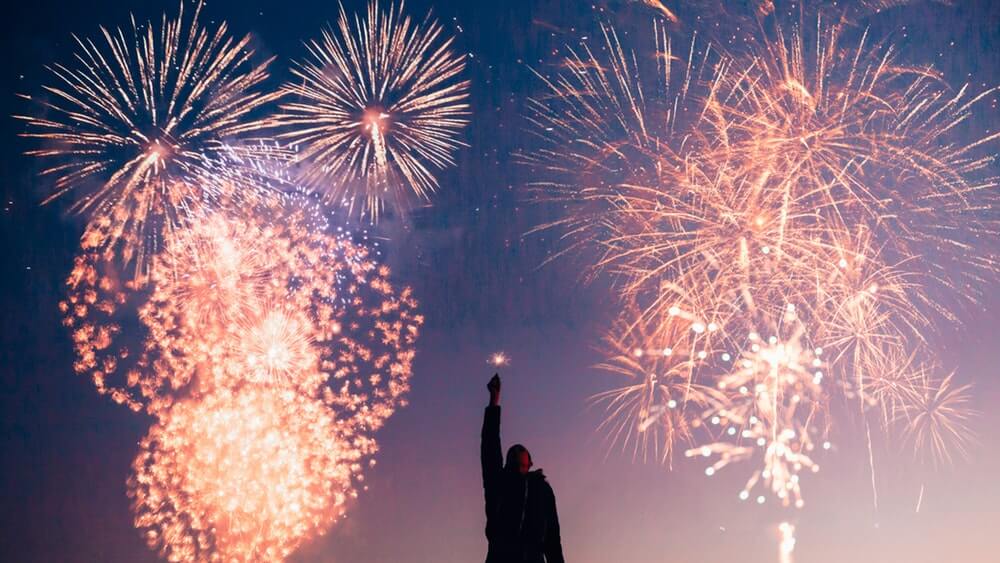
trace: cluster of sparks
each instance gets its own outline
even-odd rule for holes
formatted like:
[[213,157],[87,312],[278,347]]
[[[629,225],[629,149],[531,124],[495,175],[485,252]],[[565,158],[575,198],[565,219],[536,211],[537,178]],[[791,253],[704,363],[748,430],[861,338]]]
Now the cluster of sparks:
[[[961,305],[975,300],[997,276],[996,178],[989,173],[996,134],[959,142],[980,102],[996,94],[995,88],[974,94],[965,86],[953,90],[932,67],[903,64],[893,45],[873,40],[862,28],[852,40],[842,23],[827,24],[821,15],[813,28],[765,24],[742,52],[732,54],[696,39],[678,50],[659,20],[653,23],[652,51],[628,49],[612,26],[603,24],[598,40],[568,47],[557,71],[537,73],[545,92],[531,101],[529,117],[539,142],[522,159],[541,175],[533,186],[542,201],[556,202],[566,212],[540,229],[562,228],[570,250],[589,249],[594,273],[609,272],[622,289],[623,314],[606,339],[604,369],[623,383],[594,397],[606,407],[609,442],[668,465],[680,445],[689,459],[709,458],[708,477],[740,461],[755,466],[738,498],[763,503],[774,496],[784,506],[804,506],[800,476],[819,471],[818,455],[831,448],[831,429],[848,430],[848,420],[860,418],[877,502],[872,425],[888,436],[900,432],[916,453],[935,465],[969,453],[972,415],[969,387],[939,374],[931,343],[935,320],[957,321]],[[783,531],[782,553],[789,557],[795,541],[790,523]]]
[[211,29],[200,24],[201,2],[187,19],[183,1],[178,17],[116,30],[102,28],[99,40],[78,38],[74,64],[49,67],[57,83],[31,99],[39,112],[23,116],[27,136],[41,145],[29,153],[48,163],[42,174],[55,179],[48,201],[72,194],[72,209],[89,218],[60,307],[77,353],[74,369],[92,380],[98,392],[156,421],[141,444],[128,485],[137,525],[151,548],[170,561],[273,561],[285,558],[303,542],[328,530],[346,511],[377,452],[374,434],[406,399],[417,337],[423,320],[410,289],[394,287],[367,234],[331,224],[323,201],[362,201],[373,217],[388,193],[409,189],[424,197],[436,184],[431,170],[449,165],[465,120],[463,59],[453,54],[442,27],[430,20],[417,26],[395,6],[384,13],[371,3],[367,22],[351,27],[342,8],[338,36],[310,46],[316,60],[295,71],[306,85],[264,90],[270,59],[257,63],[250,36],[232,39],[224,22]]
[[200,399],[180,401],[143,437],[127,488],[136,512],[135,525],[143,531],[148,544],[169,561],[278,561],[289,555],[303,538],[323,533],[344,514],[348,501],[356,495],[354,483],[361,471],[359,450],[352,445],[354,437],[334,421],[333,413],[321,401],[305,400],[293,391],[253,385],[237,391],[225,390]]
[[506,353],[502,351],[498,351],[491,355],[488,361],[489,364],[495,367],[501,367],[506,366],[510,364],[510,357]]

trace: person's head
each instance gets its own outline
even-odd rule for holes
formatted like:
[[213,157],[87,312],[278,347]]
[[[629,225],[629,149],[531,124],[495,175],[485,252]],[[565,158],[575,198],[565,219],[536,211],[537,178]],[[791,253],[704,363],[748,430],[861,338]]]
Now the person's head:
[[532,462],[530,454],[526,448],[520,444],[515,444],[509,448],[506,457],[506,469],[510,471],[515,471],[526,476],[532,466]]

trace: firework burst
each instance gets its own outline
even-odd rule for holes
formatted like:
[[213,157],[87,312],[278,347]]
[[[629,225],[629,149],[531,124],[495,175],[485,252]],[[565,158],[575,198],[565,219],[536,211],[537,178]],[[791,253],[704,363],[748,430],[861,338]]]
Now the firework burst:
[[[953,272],[963,272],[976,285],[997,272],[993,250],[998,230],[991,216],[980,211],[995,207],[996,180],[986,173],[991,156],[977,156],[978,149],[996,139],[994,134],[963,144],[948,140],[991,90],[971,96],[964,87],[952,93],[932,69],[902,66],[891,47],[870,46],[866,35],[850,47],[840,26],[818,25],[813,44],[807,42],[797,28],[787,37],[780,28],[747,56],[711,56],[711,46],[688,50],[685,64],[670,65],[676,58],[663,31],[654,25],[655,51],[644,58],[622,46],[613,30],[606,27],[600,51],[570,49],[563,63],[570,70],[544,80],[547,96],[533,102],[530,117],[544,145],[524,160],[548,177],[534,185],[540,195],[570,205],[569,215],[541,228],[561,225],[578,241],[596,246],[601,254],[594,267],[627,276],[626,292],[657,293],[660,281],[707,267],[721,284],[753,288],[759,294],[769,283],[782,298],[815,282],[819,268],[846,236],[874,238],[878,256],[867,257],[920,274],[921,288],[936,283],[966,291]],[[928,291],[914,291],[908,297],[953,320],[955,314]],[[642,72],[645,60],[655,61],[656,72]],[[951,267],[958,256],[976,267]]]
[[704,365],[712,350],[712,339],[718,328],[717,324],[679,313],[666,322],[643,321],[633,305],[616,325],[613,334],[606,338],[603,349],[607,359],[595,367],[623,380],[621,384],[592,398],[598,404],[604,406],[606,417],[600,428],[607,433],[610,445],[631,449],[634,458],[654,459],[670,466],[675,445],[690,442],[704,412],[719,407],[724,399],[723,394],[710,385],[699,382],[699,367]]
[[[844,38],[845,27],[818,22],[811,39],[795,27],[789,35],[777,26],[774,39],[759,42],[754,54],[734,61],[741,71],[720,74],[719,86],[707,100],[705,127],[709,127],[719,153],[706,155],[711,160],[725,159],[738,165],[739,175],[752,181],[762,193],[772,192],[781,198],[776,210],[782,241],[794,241],[797,222],[825,244],[833,244],[836,231],[867,229],[878,243],[881,261],[891,264],[909,262],[908,270],[922,273],[922,280],[975,296],[985,277],[995,275],[997,262],[994,253],[997,231],[995,218],[981,212],[996,206],[996,179],[987,172],[993,156],[977,151],[997,138],[995,134],[957,143],[955,129],[971,117],[977,103],[994,93],[994,89],[971,95],[966,85],[953,92],[933,68],[908,66],[902,63],[891,45],[874,45],[866,32],[855,44]],[[954,314],[933,298],[934,292],[919,291],[910,296],[954,321]],[[984,244],[968,243],[981,238]]]
[[[94,254],[82,255],[69,279],[69,296],[62,306],[79,354],[76,371],[90,374],[100,391],[138,411],[163,412],[179,397],[250,383],[288,385],[307,397],[320,397],[347,419],[350,412],[360,427],[374,430],[405,400],[415,344],[422,320],[409,288],[397,291],[388,279],[388,269],[377,264],[364,246],[352,242],[350,233],[331,234],[315,227],[323,222],[312,217],[312,210],[292,203],[271,209],[266,219],[256,216],[238,220],[219,211],[169,241],[141,293],[116,281],[114,268]],[[132,335],[143,334],[140,346],[126,347],[122,326],[133,326]]]
[[149,546],[169,561],[276,561],[284,558],[306,539],[323,533],[345,513],[348,501],[356,495],[355,486],[362,478],[360,458],[375,447],[372,443],[353,437],[321,401],[307,400],[288,390],[249,386],[241,391],[225,390],[193,400],[177,402],[140,442],[140,452],[133,464],[133,474],[128,481],[129,496],[133,499],[136,527],[142,530]]
[[[804,506],[801,477],[819,470],[819,456],[831,447],[830,430],[855,415],[860,419],[877,506],[872,424],[880,422],[885,436],[901,431],[907,443],[939,465],[968,454],[971,433],[968,389],[949,378],[938,381],[924,365],[936,320],[958,321],[951,295],[974,300],[997,274],[997,183],[987,151],[999,135],[960,136],[982,101],[997,90],[971,94],[968,86],[952,89],[932,67],[905,65],[892,44],[875,42],[862,30],[853,41],[846,23],[826,24],[823,9],[814,30],[765,25],[738,50],[721,52],[697,41],[677,53],[660,23],[653,23],[652,52],[630,49],[610,26],[602,25],[599,43],[570,46],[555,73],[538,73],[544,93],[529,102],[529,118],[539,144],[521,158],[540,178],[531,188],[541,201],[555,201],[565,213],[537,228],[563,230],[567,248],[592,252],[591,273],[611,273],[626,305],[623,317],[606,338],[604,370],[626,381],[597,396],[609,408],[602,426],[616,445],[667,464],[675,443],[685,443],[688,458],[712,458],[704,472],[709,476],[742,461],[754,468],[738,497],[763,503],[772,495],[784,506]],[[708,390],[691,410],[682,410],[682,397],[693,384]],[[795,534],[783,529],[782,556],[790,560]]]
[[260,126],[252,114],[275,97],[258,88],[267,77],[268,60],[256,64],[249,34],[238,40],[230,37],[225,22],[211,31],[198,23],[202,6],[199,1],[189,22],[185,20],[183,1],[177,19],[163,18],[159,26],[133,21],[129,31],[102,29],[100,39],[75,38],[78,49],[74,63],[49,66],[55,81],[37,101],[40,109],[36,116],[15,116],[27,123],[26,137],[38,140],[43,146],[28,152],[48,163],[42,174],[55,178],[55,188],[45,202],[73,194],[72,210],[90,216],[83,246],[119,254],[125,264],[134,260],[138,274],[144,273],[164,234],[181,226],[191,212],[213,201],[221,189],[206,172],[225,152],[226,143],[237,141]]
[[466,101],[469,82],[460,79],[465,58],[452,52],[452,39],[447,37],[441,25],[430,19],[418,24],[403,14],[403,5],[382,10],[374,0],[368,4],[367,17],[350,19],[342,6],[336,28],[324,30],[321,39],[308,42],[309,58],[291,70],[298,80],[283,87],[289,98],[271,124],[281,128],[280,137],[298,148],[296,161],[304,165],[303,180],[326,194],[329,201],[358,210],[374,222],[389,202],[401,208],[413,197],[424,200],[438,187],[434,172],[452,165],[454,152],[462,143],[457,136],[468,122],[469,107]]
[[953,373],[941,379],[932,378],[929,370],[920,370],[917,383],[910,391],[915,393],[896,421],[904,423],[904,435],[916,454],[931,461],[935,466],[952,463],[957,456],[963,459],[970,459],[970,448],[974,443],[971,423],[976,413],[971,407],[971,385],[956,383]]
[[773,334],[766,337],[755,331],[748,333],[739,354],[727,354],[720,359],[731,367],[717,377],[717,388],[727,395],[721,407],[708,413],[708,427],[722,439],[685,451],[688,457],[718,455],[718,460],[705,471],[710,476],[732,463],[760,458],[762,464],[751,475],[739,496],[745,501],[758,483],[762,484],[785,505],[803,506],[799,474],[805,470],[816,472],[820,467],[811,457],[818,435],[825,432],[824,420],[829,414],[828,402],[830,394],[824,390],[825,366],[822,348],[810,348],[803,325],[796,316],[794,307],[788,307],[781,323],[772,329]]

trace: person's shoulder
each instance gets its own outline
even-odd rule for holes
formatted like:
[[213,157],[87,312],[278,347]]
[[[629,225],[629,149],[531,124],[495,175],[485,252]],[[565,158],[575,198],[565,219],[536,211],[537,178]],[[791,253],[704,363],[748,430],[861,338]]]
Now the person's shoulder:
[[551,486],[549,484],[545,475],[541,469],[537,469],[539,470],[530,471],[527,476],[530,481],[538,486],[546,488],[551,490]]

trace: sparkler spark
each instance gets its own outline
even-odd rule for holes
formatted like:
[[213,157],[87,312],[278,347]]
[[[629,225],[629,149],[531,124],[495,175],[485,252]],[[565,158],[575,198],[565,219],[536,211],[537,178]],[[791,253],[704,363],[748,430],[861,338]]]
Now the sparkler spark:
[[189,22],[185,20],[183,1],[177,19],[163,18],[158,27],[133,21],[129,31],[101,29],[101,39],[74,38],[78,49],[74,64],[50,66],[56,84],[44,87],[45,96],[29,97],[40,105],[38,115],[17,115],[28,126],[23,136],[38,140],[43,147],[27,152],[49,163],[41,174],[55,178],[55,188],[45,202],[73,194],[72,211],[91,217],[83,239],[84,246],[120,256],[124,264],[134,260],[137,274],[144,274],[164,235],[184,225],[192,212],[213,204],[222,189],[204,172],[225,153],[226,143],[236,142],[261,126],[252,114],[277,96],[258,88],[267,78],[270,59],[256,64],[249,35],[233,40],[224,22],[212,31],[198,23],[202,5],[199,1]]
[[490,364],[495,367],[500,367],[504,366],[509,365],[510,361],[509,356],[505,353],[500,351],[491,355],[489,359]]
[[273,126],[281,128],[278,136],[298,147],[297,162],[305,163],[304,182],[325,192],[329,201],[357,209],[375,222],[388,202],[403,208],[412,195],[425,201],[438,186],[434,172],[454,164],[454,152],[464,144],[457,136],[468,122],[468,81],[458,79],[464,68],[464,58],[452,51],[453,38],[446,37],[443,27],[432,19],[418,24],[405,15],[403,4],[383,10],[372,0],[364,18],[355,18],[354,25],[341,5],[337,26],[323,31],[321,39],[308,42],[309,58],[291,70],[298,81],[286,84],[282,90],[295,100],[282,103],[280,112],[272,121]]

